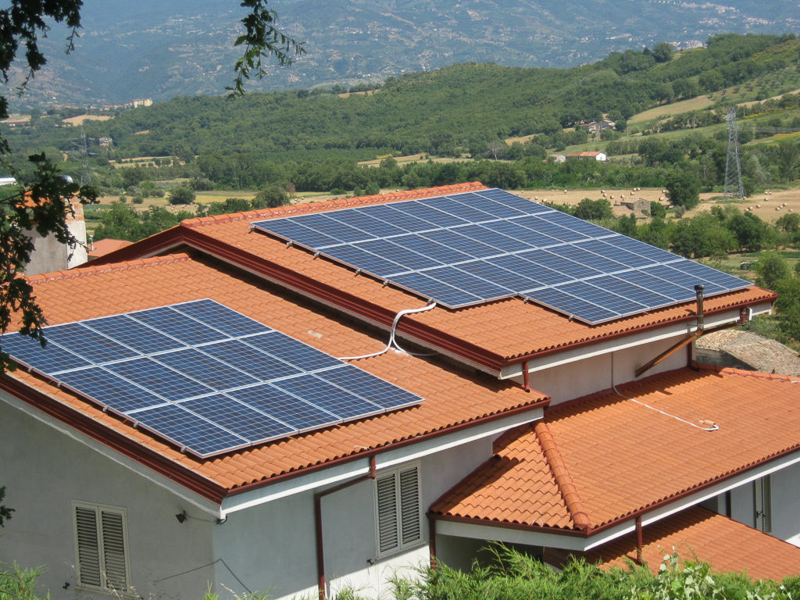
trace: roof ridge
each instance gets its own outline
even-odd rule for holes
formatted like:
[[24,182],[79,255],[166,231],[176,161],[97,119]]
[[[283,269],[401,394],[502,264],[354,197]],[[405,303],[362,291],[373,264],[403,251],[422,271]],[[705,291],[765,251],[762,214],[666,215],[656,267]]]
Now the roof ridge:
[[465,183],[394,192],[383,194],[336,199],[313,203],[264,209],[259,209],[230,214],[191,218],[182,221],[181,226],[192,227],[259,218],[265,218],[280,217],[319,212],[333,208],[343,208],[423,198],[486,189],[490,189],[479,181]]
[[568,511],[574,523],[585,532],[592,528],[590,519],[578,492],[577,488],[554,438],[545,421],[539,421],[534,427],[534,431],[542,448],[545,459],[554,477],[555,482],[564,501]]
[[40,274],[26,277],[27,281],[32,284],[63,280],[110,272],[139,268],[160,263],[169,263],[190,260],[190,256],[186,253],[177,253],[163,256],[159,256],[94,266],[88,266],[66,270]]

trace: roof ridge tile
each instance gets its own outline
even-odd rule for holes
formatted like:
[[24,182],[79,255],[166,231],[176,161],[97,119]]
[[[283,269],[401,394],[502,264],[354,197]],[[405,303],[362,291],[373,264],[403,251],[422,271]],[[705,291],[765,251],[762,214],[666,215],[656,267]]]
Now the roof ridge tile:
[[39,274],[27,277],[27,281],[32,284],[37,284],[47,282],[83,277],[104,273],[139,268],[156,264],[166,264],[183,261],[190,260],[189,254],[184,253],[177,253],[164,256],[159,256],[120,262],[104,264],[96,266],[88,266],[72,269]]
[[230,214],[191,218],[182,221],[181,225],[188,227],[193,227],[258,218],[267,218],[299,215],[325,211],[331,208],[359,206],[431,197],[478,190],[490,189],[479,181],[465,183],[393,192],[382,194],[349,198],[342,198],[313,203],[264,209],[259,209]]
[[569,513],[573,521],[580,529],[587,531],[592,528],[591,521],[578,492],[577,488],[554,438],[546,422],[540,421],[534,426],[534,430],[544,453],[544,457],[553,474],[555,482],[563,498]]

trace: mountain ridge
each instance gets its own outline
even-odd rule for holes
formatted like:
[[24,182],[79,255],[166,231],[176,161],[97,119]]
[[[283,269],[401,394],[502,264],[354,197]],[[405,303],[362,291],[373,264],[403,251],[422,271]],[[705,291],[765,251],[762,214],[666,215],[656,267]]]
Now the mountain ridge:
[[[565,68],[599,60],[611,53],[651,46],[664,40],[680,47],[692,47],[719,33],[800,33],[800,2],[780,0],[728,0],[725,4],[681,2],[674,0],[563,0],[556,4],[518,0],[329,0],[282,0],[269,5],[279,13],[278,28],[305,43],[307,52],[289,69],[270,64],[267,80],[249,84],[250,89],[277,90],[381,80],[406,73],[429,70],[461,62],[493,62],[509,66]],[[84,4],[84,29],[72,55],[63,55],[64,31],[55,26],[44,44],[50,61],[13,106],[65,104],[118,104],[144,97],[159,101],[181,96],[221,94],[232,81],[238,20],[245,13],[233,3],[214,0],[174,0],[168,3],[151,0],[87,0]]]

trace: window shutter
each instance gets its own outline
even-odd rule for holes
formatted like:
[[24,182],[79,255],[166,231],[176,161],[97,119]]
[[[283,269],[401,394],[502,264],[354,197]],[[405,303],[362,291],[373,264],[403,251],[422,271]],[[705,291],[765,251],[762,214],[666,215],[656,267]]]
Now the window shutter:
[[400,494],[401,516],[402,544],[405,545],[418,540],[421,538],[420,501],[418,471],[416,467],[400,472]]
[[75,504],[75,521],[78,585],[126,593],[129,589],[126,550],[125,510],[84,504],[80,505]]
[[395,482],[395,473],[380,478],[377,481],[378,538],[379,538],[379,552],[382,553],[395,548],[399,545],[398,533],[397,508],[397,498]]
[[78,580],[80,584],[89,586],[100,587],[102,583],[99,546],[98,541],[97,515],[95,510],[82,507],[75,507],[78,566]]
[[118,591],[127,591],[127,569],[125,553],[125,542],[123,518],[122,514],[103,510],[101,519],[102,525],[103,552],[105,567],[106,587]]

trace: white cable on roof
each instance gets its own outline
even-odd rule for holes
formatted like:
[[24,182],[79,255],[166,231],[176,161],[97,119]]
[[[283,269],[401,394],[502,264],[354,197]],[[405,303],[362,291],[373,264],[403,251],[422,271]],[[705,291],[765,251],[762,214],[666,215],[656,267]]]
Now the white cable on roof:
[[715,431],[719,429],[718,425],[714,423],[712,427],[704,427],[652,406],[643,402],[627,396],[623,394],[617,389],[616,385],[613,381],[614,375],[614,353],[611,353],[612,369],[611,367],[612,381],[612,390],[621,397],[652,410],[703,431]]
[[667,416],[701,430],[704,431],[715,431],[719,429],[719,425],[715,424],[711,427],[703,427],[692,422],[663,411],[643,402],[627,396],[619,392],[616,388],[616,386],[612,386],[613,391],[618,395],[628,400],[655,411],[663,415]]
[[379,356],[389,351],[393,347],[402,353],[418,356],[433,356],[433,353],[428,354],[408,352],[399,346],[396,340],[396,331],[398,323],[403,316],[410,314],[425,312],[431,310],[436,307],[436,303],[432,302],[428,305],[421,308],[400,310],[394,317],[390,332],[390,337],[386,347],[382,350],[368,355],[349,357],[340,357],[339,360],[357,360]]

